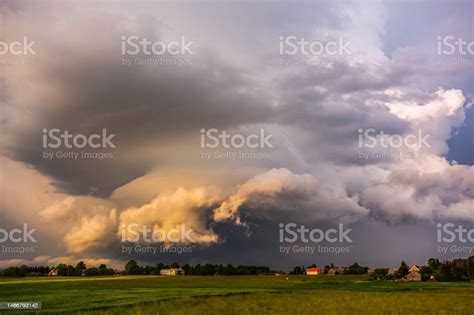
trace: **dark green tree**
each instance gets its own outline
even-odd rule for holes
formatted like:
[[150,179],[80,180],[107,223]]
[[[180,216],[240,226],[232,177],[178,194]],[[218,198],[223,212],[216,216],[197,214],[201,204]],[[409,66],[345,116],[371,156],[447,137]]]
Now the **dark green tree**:
[[398,270],[397,275],[398,278],[401,278],[407,275],[408,273],[409,268],[405,261],[402,261]]
[[135,260],[129,260],[125,266],[125,273],[128,275],[136,275],[141,274],[141,268],[140,268]]

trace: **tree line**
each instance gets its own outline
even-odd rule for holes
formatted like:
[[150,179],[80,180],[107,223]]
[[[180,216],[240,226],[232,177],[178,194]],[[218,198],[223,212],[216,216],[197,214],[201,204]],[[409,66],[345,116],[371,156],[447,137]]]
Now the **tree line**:
[[153,266],[139,266],[135,260],[130,260],[125,266],[125,274],[130,275],[159,275],[162,269],[177,268],[182,268],[186,275],[198,275],[202,276],[219,275],[271,275],[277,272],[266,266],[262,266],[242,265],[234,266],[230,264],[225,265],[221,264],[199,264],[195,265],[185,264],[181,266],[177,263],[173,263],[169,265],[159,263]]
[[[85,263],[81,261],[75,266],[63,264],[62,263],[57,266],[57,276],[97,276],[114,275],[115,271],[104,264],[102,264],[98,267],[94,267],[88,268]],[[46,266],[29,266],[24,265],[20,266],[15,266],[7,268],[0,272],[0,276],[15,277],[23,277],[48,276],[49,272],[54,269]]]
[[0,271],[0,275],[10,277],[15,277],[36,276],[43,276],[48,275],[50,268],[45,266],[29,266],[24,265],[20,266],[14,266],[4,269],[6,270]]

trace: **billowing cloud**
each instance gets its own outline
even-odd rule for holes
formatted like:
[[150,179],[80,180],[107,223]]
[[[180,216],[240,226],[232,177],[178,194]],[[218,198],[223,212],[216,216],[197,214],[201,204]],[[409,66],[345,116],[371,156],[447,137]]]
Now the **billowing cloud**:
[[284,212],[284,216],[296,218],[296,220],[337,219],[354,216],[364,216],[368,210],[358,205],[358,196],[347,196],[344,191],[319,185],[314,177],[308,174],[299,175],[293,173],[287,169],[272,169],[249,180],[242,185],[213,212],[215,221],[233,220],[238,224],[242,224],[239,214],[239,209],[244,206],[251,209],[258,215],[267,215],[273,218],[283,217],[280,212]]
[[112,209],[109,215],[96,215],[92,217],[82,217],[79,227],[73,227],[71,231],[64,237],[67,245],[68,251],[72,253],[78,253],[90,248],[105,247],[110,243],[109,237],[115,226],[117,218],[116,210]]
[[98,249],[103,248],[110,244],[114,239],[114,232],[117,222],[117,210],[113,208],[114,203],[110,201],[102,199],[89,197],[75,197],[69,196],[63,199],[53,202],[47,207],[41,210],[39,214],[41,221],[46,223],[53,224],[57,226],[54,230],[56,237],[61,237],[65,248],[70,253],[77,253],[92,249]]
[[[134,239],[134,231],[143,227],[156,231],[159,230],[166,234],[173,230],[177,231],[172,237],[181,241],[174,243],[182,243],[211,244],[220,241],[217,235],[206,223],[206,211],[218,202],[219,195],[218,191],[204,188],[186,189],[180,188],[170,194],[161,194],[154,199],[149,203],[138,208],[134,207],[125,209],[120,215],[120,225],[118,233],[118,237],[123,237],[127,240]],[[163,237],[165,243],[171,243],[167,238]],[[156,238],[160,237],[157,232]]]
[[377,218],[396,223],[414,219],[423,220],[450,219],[455,220],[460,219],[472,221],[474,217],[472,203],[474,196],[472,188],[473,182],[474,168],[470,166],[453,164],[448,163],[444,158],[432,156],[419,160],[406,160],[393,166],[390,174],[385,179],[373,184],[362,192],[362,204],[371,209],[371,215]]

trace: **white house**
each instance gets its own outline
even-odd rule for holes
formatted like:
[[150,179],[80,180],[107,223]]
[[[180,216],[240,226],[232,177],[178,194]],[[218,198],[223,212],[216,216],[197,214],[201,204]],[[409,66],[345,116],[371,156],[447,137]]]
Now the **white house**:
[[185,271],[181,268],[172,268],[168,269],[164,269],[160,270],[160,274],[162,275],[173,276],[181,275],[185,275]]

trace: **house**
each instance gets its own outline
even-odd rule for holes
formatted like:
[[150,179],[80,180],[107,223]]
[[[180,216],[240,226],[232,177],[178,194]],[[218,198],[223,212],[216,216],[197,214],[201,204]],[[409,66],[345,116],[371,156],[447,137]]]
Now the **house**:
[[387,274],[393,276],[397,274],[398,270],[398,268],[389,268]]
[[55,267],[53,268],[49,271],[48,276],[58,276],[59,270],[59,268]]
[[405,278],[408,281],[422,281],[420,269],[415,265],[412,265],[410,268],[408,273]]
[[185,275],[185,271],[181,268],[171,268],[167,269],[161,269],[160,271],[160,275],[172,276]]
[[339,275],[344,274],[344,273],[347,268],[345,267],[333,267],[329,269],[327,274],[330,275]]
[[306,275],[319,275],[320,273],[320,268],[316,267],[311,267],[313,268],[307,268],[305,269]]

